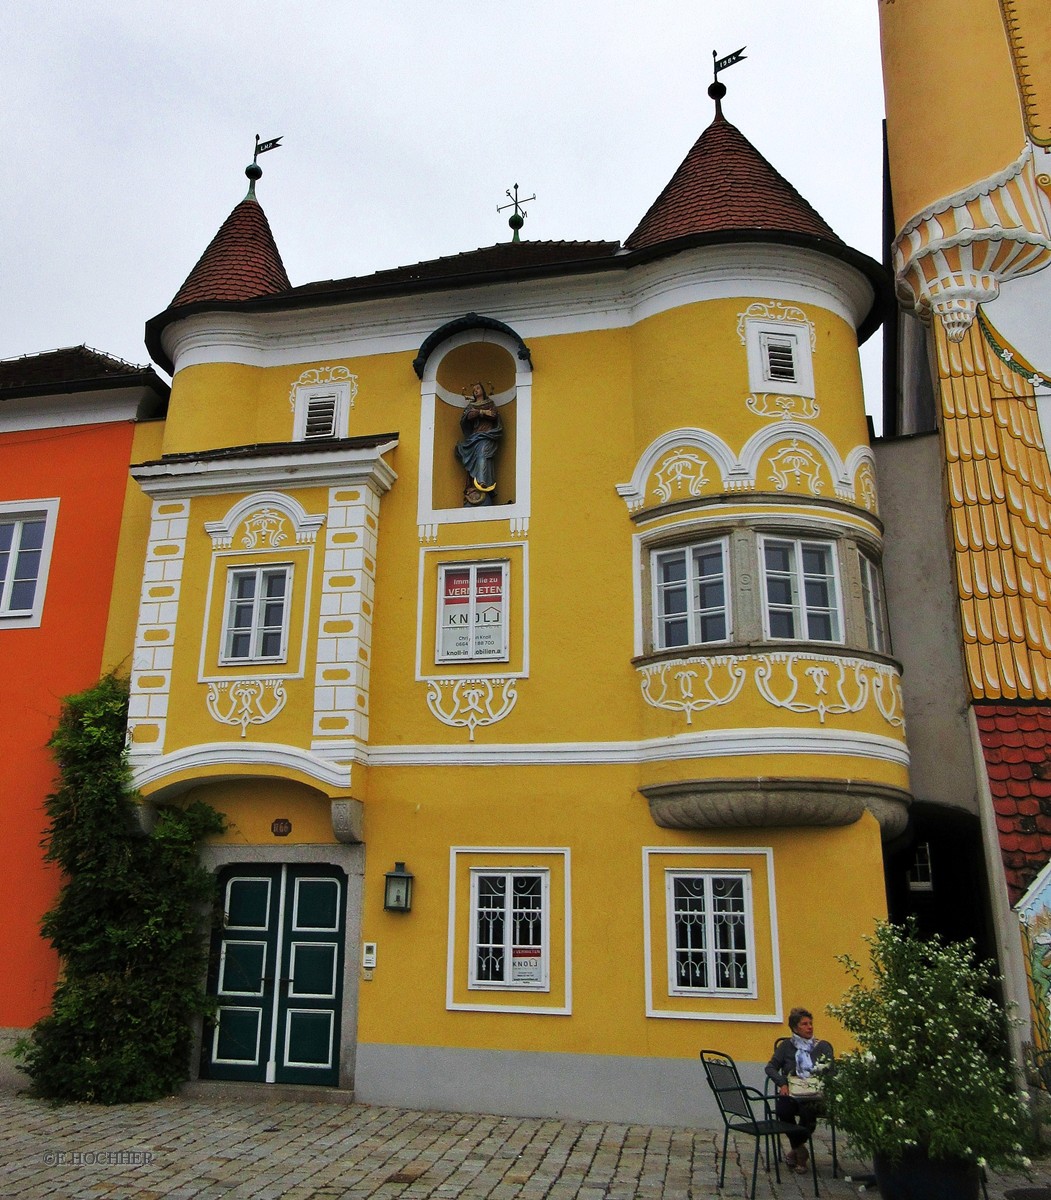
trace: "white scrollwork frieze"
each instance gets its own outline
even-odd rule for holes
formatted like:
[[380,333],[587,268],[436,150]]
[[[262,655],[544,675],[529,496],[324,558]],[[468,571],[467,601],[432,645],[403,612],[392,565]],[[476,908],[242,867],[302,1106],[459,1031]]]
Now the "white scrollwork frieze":
[[245,532],[241,540],[246,549],[255,549],[265,545],[275,549],[287,540],[286,521],[284,515],[269,507],[264,507],[245,520],[244,525]]
[[235,534],[239,529],[243,530],[241,541],[248,550],[263,547],[277,548],[287,541],[290,533],[301,546],[313,544],[326,518],[323,514],[309,514],[298,501],[284,493],[268,490],[244,497],[233,505],[222,519],[205,523],[203,527],[212,540],[213,550],[228,549],[232,546]]
[[797,714],[814,714],[823,725],[828,718],[860,713],[871,701],[890,727],[904,731],[904,711],[899,675],[893,666],[860,658],[787,652],[750,656],[721,655],[690,657],[640,665],[642,696],[653,707],[684,713],[687,725],[692,724],[693,714],[734,702],[751,676],[759,695],[772,706]]
[[[828,715],[843,715],[857,712],[864,708],[869,698],[869,679],[863,669],[865,665],[859,660],[829,658],[815,662],[786,654],[761,656],[755,667],[756,686],[765,700],[776,707],[797,713],[816,713],[823,724]],[[796,672],[799,667],[807,682],[799,679]],[[833,691],[828,690],[830,678],[834,674]],[[801,666],[808,661],[810,666]]]
[[827,717],[859,713],[867,704],[872,696],[882,717],[893,727],[904,728],[900,687],[896,673],[889,667],[860,659],[783,653],[759,656],[755,665],[755,682],[760,693],[766,701],[775,707],[802,714],[816,714],[823,725]]
[[251,725],[265,724],[275,718],[284,707],[288,697],[281,679],[236,679],[210,683],[207,699],[208,711],[214,720],[223,725],[240,726],[242,739],[246,736],[247,728]]
[[705,469],[707,464],[705,460],[696,454],[679,449],[665,458],[655,473],[654,492],[662,503],[669,503],[674,493],[683,494],[684,490],[689,497],[698,497],[708,480]]
[[869,511],[875,513],[878,507],[875,474],[871,463],[866,462],[861,465],[857,473],[855,486],[856,496],[859,502]]
[[797,489],[802,489],[805,480],[810,492],[815,495],[821,494],[824,484],[820,476],[823,465],[811,450],[793,439],[790,444],[771,457],[770,464],[772,480],[777,491],[786,491],[794,480]]
[[791,396],[769,393],[749,394],[746,400],[746,407],[757,416],[777,420],[816,420],[820,415],[820,408],[813,397]]
[[508,716],[515,706],[518,697],[515,679],[451,678],[428,681],[427,703],[431,712],[439,721],[453,728],[467,728],[471,742],[477,728],[491,726]]
[[893,727],[904,728],[905,723],[902,694],[899,677],[888,668],[872,668],[875,673],[873,681],[873,698],[882,717]]
[[737,332],[742,345],[746,344],[746,324],[749,320],[784,321],[805,325],[809,330],[811,349],[816,349],[816,331],[813,323],[799,307],[784,302],[771,300],[767,302],[753,302],[739,317]]
[[679,659],[648,664],[641,668],[643,697],[651,706],[684,713],[687,725],[692,725],[692,714],[730,703],[738,696],[748,673],[737,656],[716,656],[714,657]]
[[295,411],[298,391],[299,387],[312,387],[330,384],[340,384],[346,387],[349,407],[353,407],[355,398],[358,392],[358,377],[350,372],[346,366],[338,366],[314,368],[304,371],[291,386],[289,399],[291,410]]

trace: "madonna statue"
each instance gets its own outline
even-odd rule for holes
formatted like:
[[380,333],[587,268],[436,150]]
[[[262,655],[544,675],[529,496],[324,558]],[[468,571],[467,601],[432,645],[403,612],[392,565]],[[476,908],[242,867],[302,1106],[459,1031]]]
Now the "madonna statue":
[[462,438],[456,445],[455,454],[467,472],[463,503],[465,507],[492,505],[496,484],[495,458],[503,435],[503,426],[495,405],[479,381],[472,386],[472,394],[461,416],[460,423]]

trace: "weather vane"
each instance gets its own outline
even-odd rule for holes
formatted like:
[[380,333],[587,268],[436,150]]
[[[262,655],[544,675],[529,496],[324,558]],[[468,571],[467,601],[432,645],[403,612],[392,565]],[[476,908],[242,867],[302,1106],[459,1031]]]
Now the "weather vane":
[[744,52],[747,47],[743,46],[736,51],[720,59],[713,49],[712,55],[713,59],[713,82],[708,89],[709,96],[715,100],[717,114],[721,114],[721,100],[726,94],[726,87],[718,79],[719,73],[727,68],[736,64],[746,58]]
[[244,171],[250,182],[247,198],[255,199],[255,182],[262,176],[262,170],[257,161],[260,154],[267,152],[280,146],[283,135],[261,142],[259,135],[255,134],[255,149],[252,162]]
[[269,151],[280,146],[283,136],[284,135],[261,142],[259,135],[255,134],[255,150],[253,158],[253,164],[257,161],[259,155]]
[[[516,181],[514,185],[514,195],[509,189],[505,192],[512,203],[497,207],[498,213],[513,207],[515,212],[508,219],[508,223],[513,232],[512,242],[520,242],[519,232],[524,224],[524,219],[528,215],[526,211],[521,205],[518,195],[519,186]],[[535,195],[525,198],[523,202],[527,202],[537,199]]]
[[714,72],[712,77],[717,80],[718,74],[722,71],[746,58],[744,52],[747,47],[743,46],[729,55],[721,59],[717,58],[716,51],[712,52]]

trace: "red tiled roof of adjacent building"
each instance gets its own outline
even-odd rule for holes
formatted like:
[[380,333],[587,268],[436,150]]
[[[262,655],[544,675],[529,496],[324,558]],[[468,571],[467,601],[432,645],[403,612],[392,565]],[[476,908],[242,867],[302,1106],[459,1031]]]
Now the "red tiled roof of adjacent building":
[[1016,904],[1051,857],[1051,705],[1002,705],[978,703],[974,706],[993,804],[1001,851],[1011,903]]
[[720,105],[715,118],[699,138],[662,192],[625,242],[626,249],[637,250],[696,234],[754,230],[807,235],[842,242],[816,211],[751,144],[737,128],[724,119]]
[[49,384],[76,383],[118,376],[138,376],[151,368],[134,364],[83,345],[0,360],[0,389],[30,386],[43,383]]
[[254,198],[248,197],[233,209],[171,302],[171,308],[198,302],[219,301],[244,301],[287,290],[291,286],[264,210]]
[[0,400],[19,397],[78,392],[116,387],[141,386],[152,388],[162,399],[167,397],[169,389],[151,367],[134,364],[84,345],[80,345],[0,360]]

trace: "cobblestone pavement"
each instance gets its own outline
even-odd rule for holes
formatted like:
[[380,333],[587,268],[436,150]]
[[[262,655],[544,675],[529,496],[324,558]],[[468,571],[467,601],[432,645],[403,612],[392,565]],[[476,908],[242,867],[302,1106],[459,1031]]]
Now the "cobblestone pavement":
[[[731,1157],[724,1191],[718,1191],[717,1153],[722,1134],[714,1131],[417,1111],[332,1103],[177,1097],[151,1104],[108,1107],[77,1105],[57,1109],[20,1096],[0,1095],[0,1200],[26,1197],[59,1200],[335,1200],[454,1200],[623,1200],[747,1195],[753,1143],[747,1138]],[[831,1178],[829,1146],[819,1130],[817,1141],[821,1195],[836,1200],[860,1194],[857,1182]],[[760,1168],[757,1198],[812,1196],[812,1178],[783,1174],[780,1186]],[[1007,1188],[1051,1186],[1051,1162],[1043,1162],[1032,1178],[991,1176],[990,1200],[999,1200]],[[857,1174],[865,1168],[848,1158],[840,1166]]]

